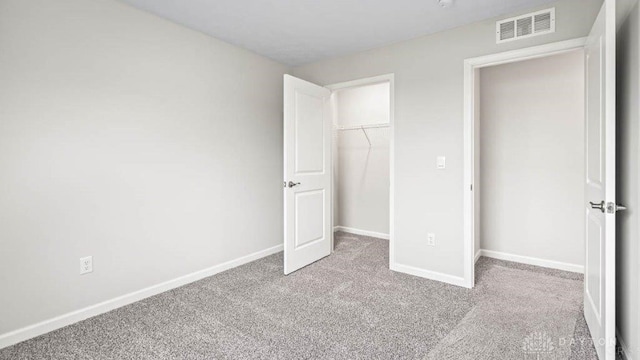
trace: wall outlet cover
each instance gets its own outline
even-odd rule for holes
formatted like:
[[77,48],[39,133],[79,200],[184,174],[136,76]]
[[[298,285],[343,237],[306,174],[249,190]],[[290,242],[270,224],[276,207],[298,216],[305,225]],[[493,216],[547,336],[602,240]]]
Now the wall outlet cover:
[[427,238],[427,245],[431,246],[435,246],[435,234],[432,233],[428,233]]
[[92,262],[92,256],[88,256],[86,257],[80,258],[80,273],[81,275],[85,274],[90,273],[93,271]]

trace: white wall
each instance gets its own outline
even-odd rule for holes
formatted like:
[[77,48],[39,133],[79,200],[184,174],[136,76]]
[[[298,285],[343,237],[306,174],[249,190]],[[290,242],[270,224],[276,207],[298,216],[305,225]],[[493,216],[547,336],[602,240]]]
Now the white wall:
[[374,124],[389,123],[390,119],[390,85],[387,81],[382,83],[343,89],[336,92],[336,108],[337,114],[336,123],[341,126],[356,126],[368,124]]
[[480,69],[480,119],[478,123],[480,135],[480,184],[477,188],[480,193],[481,230],[478,239],[482,249],[584,267],[584,164],[584,52],[580,50],[553,56]]
[[628,207],[627,211],[617,213],[616,265],[617,313],[616,318],[619,342],[623,343],[629,359],[640,359],[640,314],[638,310],[640,283],[640,246],[638,242],[640,238],[640,214],[638,210],[640,205],[640,108],[638,102],[640,95],[639,87],[640,81],[640,7],[636,5],[618,31],[617,52],[617,95],[618,99],[617,110],[617,198],[619,203]]
[[[237,258],[282,245],[282,77],[287,68],[272,61],[111,0],[0,0],[0,293],[0,335],[51,318]],[[93,255],[94,273],[79,276],[79,257]]]
[[[390,128],[366,129],[371,145],[361,130],[337,131],[337,138],[337,183],[336,225],[355,229],[384,234],[389,234],[389,156]],[[341,126],[351,126],[369,124],[390,123],[390,83],[377,84],[341,90],[336,93],[336,123]]]
[[[495,41],[495,19],[485,21],[373,50],[294,68],[294,75],[319,84],[328,84],[391,73],[395,73],[395,160],[395,220],[395,258],[391,261],[421,270],[427,276],[444,274],[447,279],[460,282],[463,272],[463,167],[463,59],[551,42],[586,36],[602,4],[602,0],[565,0],[530,10],[556,6],[556,33],[497,45]],[[437,155],[447,155],[447,170],[436,170]],[[425,239],[430,231],[437,236],[435,248],[428,246]]]

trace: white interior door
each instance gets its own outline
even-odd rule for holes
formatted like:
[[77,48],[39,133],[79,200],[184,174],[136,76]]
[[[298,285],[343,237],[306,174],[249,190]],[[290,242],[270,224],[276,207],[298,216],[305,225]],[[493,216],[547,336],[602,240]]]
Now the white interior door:
[[616,210],[615,199],[615,40],[615,0],[606,0],[589,35],[585,51],[586,61],[586,182],[585,186],[586,206],[586,250],[584,296],[584,313],[600,360],[615,360],[615,214]]
[[284,251],[284,273],[288,274],[329,255],[331,251],[332,234],[331,209],[331,138],[332,122],[330,104],[330,91],[325,88],[285,74],[284,81],[284,227],[285,232]]

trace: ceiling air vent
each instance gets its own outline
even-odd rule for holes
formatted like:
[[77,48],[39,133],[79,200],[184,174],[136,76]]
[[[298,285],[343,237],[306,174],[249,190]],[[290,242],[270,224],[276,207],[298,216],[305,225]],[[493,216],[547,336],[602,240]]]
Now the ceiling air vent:
[[555,8],[552,8],[540,11],[507,19],[496,22],[496,39],[497,43],[501,43],[555,32]]

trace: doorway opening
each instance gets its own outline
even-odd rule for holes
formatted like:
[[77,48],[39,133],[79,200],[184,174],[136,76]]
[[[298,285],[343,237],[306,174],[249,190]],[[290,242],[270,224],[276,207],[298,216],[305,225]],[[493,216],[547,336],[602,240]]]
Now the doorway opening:
[[[394,168],[393,111],[394,107],[393,74],[381,76],[345,82],[325,87],[288,75],[284,75],[284,139],[283,143],[284,171],[284,274],[289,274],[331,254],[334,248],[334,230],[345,230],[355,234],[389,239],[389,268],[394,269]],[[338,169],[338,175],[334,177],[334,169]]]
[[[569,161],[550,156],[547,164],[542,154],[561,148],[563,139],[559,136],[566,133],[574,144],[585,129],[575,123],[584,121],[585,72],[581,71],[581,84],[574,84],[572,99],[571,107],[563,107],[565,95],[561,91],[567,86],[561,82],[555,85],[549,80],[560,81],[552,64],[542,64],[538,62],[552,62],[564,56],[566,61],[578,66],[577,70],[584,69],[584,60],[579,64],[578,54],[583,56],[586,40],[582,38],[465,60],[464,112],[464,162],[463,166],[464,206],[464,280],[466,287],[473,288],[475,283],[475,262],[482,255],[501,258],[506,260],[559,268],[558,263],[577,265],[551,257],[545,262],[537,261],[555,249],[542,249],[539,241],[521,236],[515,242],[507,240],[514,230],[527,231],[504,218],[510,214],[519,215],[520,226],[536,227],[541,231],[552,228],[546,221],[553,212],[556,198],[541,211],[537,204],[535,210],[527,206],[535,202],[533,180],[538,178],[542,193],[555,176],[552,165],[563,166]],[[581,154],[572,154],[572,171],[584,174],[584,146]],[[483,73],[503,82],[483,89],[482,77]],[[564,119],[570,117],[576,121],[552,122],[548,116],[551,112],[554,118]],[[509,200],[514,196],[521,198],[517,210]],[[582,180],[573,184],[576,189],[583,189],[584,181],[583,175]],[[487,125],[483,128],[482,114],[491,118],[484,121]],[[481,90],[492,91],[483,98]],[[579,265],[563,270],[580,270]],[[510,76],[505,78],[503,69],[509,70]],[[557,104],[554,110],[549,107],[549,103]],[[529,212],[535,212],[535,216],[529,217]],[[487,155],[482,156],[483,147]],[[492,223],[484,226],[483,221]],[[556,168],[562,172],[568,169]],[[584,232],[584,226],[577,231]],[[483,109],[483,101],[488,102]],[[497,181],[507,181],[504,185]],[[527,66],[531,69],[519,69]]]
[[[332,219],[334,232],[339,232],[382,239],[390,240],[390,258],[393,259],[392,241],[393,205],[392,185],[393,102],[393,75],[385,75],[326,86],[332,91],[331,98],[332,117],[334,121],[332,139],[332,168],[333,172]],[[334,235],[332,250],[337,245]]]
[[585,163],[584,110],[585,106],[584,49],[570,51],[539,58],[481,68],[477,75],[476,117],[474,131],[474,204],[475,262],[480,256],[579,273],[584,273],[585,250],[584,183]]
[[[584,100],[584,122],[583,183],[575,185],[583,189],[584,195],[582,211],[584,218],[584,255],[583,314],[599,358],[614,359],[616,344],[615,325],[615,233],[616,212],[624,208],[616,204],[616,150],[616,95],[615,91],[616,69],[616,52],[615,1],[607,0],[603,4],[588,37],[564,41],[464,60],[464,124],[463,203],[464,285],[472,289],[475,283],[475,260],[477,235],[476,216],[477,187],[474,182],[484,169],[476,174],[477,166],[475,137],[482,125],[478,120],[481,102],[480,86],[481,68],[536,59],[580,49],[584,52],[584,91],[581,92]],[[526,216],[530,209],[514,209],[508,203],[497,210],[504,212],[514,212]],[[546,210],[553,213],[556,198],[546,205]],[[541,222],[535,226],[544,227],[549,223]],[[487,203],[480,192],[480,202]],[[555,125],[548,131],[557,131]],[[535,184],[541,187],[545,184]],[[531,191],[527,189],[519,192]]]

